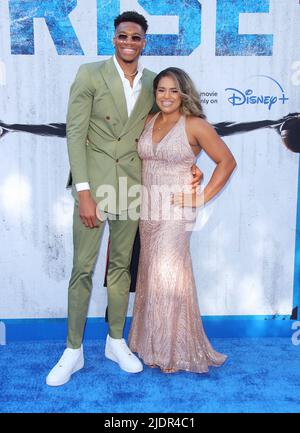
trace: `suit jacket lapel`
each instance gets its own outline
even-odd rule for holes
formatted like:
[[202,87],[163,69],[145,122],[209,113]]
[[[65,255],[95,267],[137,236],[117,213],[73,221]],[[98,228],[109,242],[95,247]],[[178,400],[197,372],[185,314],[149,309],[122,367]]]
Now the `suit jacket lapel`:
[[102,72],[103,77],[109,89],[117,111],[124,126],[128,120],[127,108],[125,96],[122,82],[118,72],[114,64],[113,58],[110,58],[107,62],[105,67]]

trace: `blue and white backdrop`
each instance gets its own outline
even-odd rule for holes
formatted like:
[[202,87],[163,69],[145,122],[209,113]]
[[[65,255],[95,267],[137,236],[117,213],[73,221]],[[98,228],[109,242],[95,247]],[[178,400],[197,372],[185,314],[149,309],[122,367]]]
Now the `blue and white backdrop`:
[[[200,0],[0,0],[0,143],[2,154],[0,161],[0,248],[1,252],[0,315],[1,320],[65,318],[67,313],[67,288],[72,262],[72,196],[65,188],[69,168],[65,137],[60,137],[55,124],[65,124],[69,88],[81,63],[107,59],[113,52],[113,18],[124,10],[135,10],[145,15],[149,23],[148,42],[142,60],[145,66],[157,72],[168,66],[182,67],[190,74],[200,92],[205,111],[211,123],[234,122],[245,125],[266,120],[278,120],[291,113],[299,113],[300,79],[300,0]],[[225,189],[205,209],[192,236],[191,249],[201,312],[203,316],[217,317],[225,322],[228,317],[288,320],[292,313],[295,320],[299,298],[299,259],[300,239],[297,235],[297,211],[299,156],[286,149],[275,127],[257,128],[251,131],[225,136],[225,141],[235,156],[238,167]],[[94,277],[94,287],[88,317],[104,317],[106,305],[106,290],[103,286],[107,237],[106,231],[103,241]],[[215,164],[203,154],[197,162],[204,173],[204,184],[208,181]],[[32,125],[49,125],[50,135],[43,135]],[[130,316],[134,297],[132,293],[129,310]]]

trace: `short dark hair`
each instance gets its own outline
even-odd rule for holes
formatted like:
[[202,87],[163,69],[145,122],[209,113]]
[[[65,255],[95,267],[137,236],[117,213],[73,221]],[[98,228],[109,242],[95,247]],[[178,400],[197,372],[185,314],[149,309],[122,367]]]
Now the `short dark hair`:
[[140,14],[135,11],[126,11],[116,17],[114,21],[114,25],[115,29],[123,22],[132,22],[137,24],[141,26],[145,33],[147,32],[148,26],[147,20],[146,20],[144,16]]

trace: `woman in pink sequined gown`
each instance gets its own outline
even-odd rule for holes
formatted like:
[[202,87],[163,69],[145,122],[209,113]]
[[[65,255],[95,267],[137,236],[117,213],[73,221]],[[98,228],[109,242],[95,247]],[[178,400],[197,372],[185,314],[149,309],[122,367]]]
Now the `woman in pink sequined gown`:
[[[195,209],[215,196],[227,181],[235,166],[235,161],[230,151],[214,130],[204,119],[199,97],[188,75],[178,68],[169,68],[159,73],[154,82],[154,91],[160,112],[149,118],[139,142],[138,151],[142,161],[142,177],[143,189],[140,226],[141,248],[133,316],[129,337],[129,347],[141,357],[145,364],[153,367],[158,366],[165,372],[173,372],[183,370],[202,373],[207,372],[209,366],[221,366],[227,357],[215,351],[209,342],[204,331],[200,315],[189,247],[191,231],[195,217]],[[190,168],[202,148],[216,163],[215,170],[202,195],[186,189],[191,182]]]

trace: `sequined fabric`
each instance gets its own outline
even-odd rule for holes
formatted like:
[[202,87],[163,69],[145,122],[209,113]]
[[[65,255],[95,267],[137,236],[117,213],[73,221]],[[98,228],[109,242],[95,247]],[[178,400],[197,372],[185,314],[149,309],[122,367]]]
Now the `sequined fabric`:
[[[157,114],[147,125],[138,143],[138,151],[142,161],[142,175],[144,188],[140,224],[141,250],[132,323],[129,336],[129,346],[133,352],[137,352],[146,364],[173,371],[183,370],[202,373],[207,372],[209,366],[221,366],[228,357],[215,351],[209,342],[202,326],[189,248],[192,221],[195,217],[194,211],[190,210],[183,216],[180,209],[172,206],[174,212],[168,219],[162,209],[163,205],[170,202],[169,189],[176,191],[191,183],[191,168],[195,158],[188,141],[185,129],[185,119],[183,115],[168,134],[156,145],[152,140],[152,130]],[[167,193],[158,194],[153,189],[153,185],[166,187]]]

